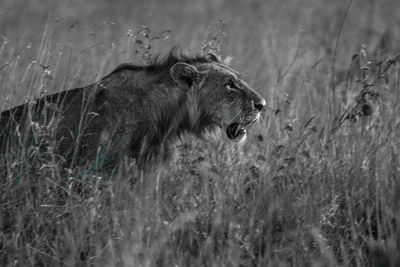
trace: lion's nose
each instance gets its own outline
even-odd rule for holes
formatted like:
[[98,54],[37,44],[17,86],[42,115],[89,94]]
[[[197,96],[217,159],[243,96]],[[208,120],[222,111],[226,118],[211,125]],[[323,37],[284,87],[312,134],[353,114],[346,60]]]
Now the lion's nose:
[[259,100],[255,101],[254,102],[254,106],[257,110],[261,111],[265,108],[266,104],[266,102],[264,98],[260,98]]

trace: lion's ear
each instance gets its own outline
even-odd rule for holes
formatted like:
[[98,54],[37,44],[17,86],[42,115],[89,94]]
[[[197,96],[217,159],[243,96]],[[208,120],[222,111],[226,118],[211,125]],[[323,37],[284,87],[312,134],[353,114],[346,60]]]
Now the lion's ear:
[[209,53],[205,54],[205,58],[211,61],[218,62],[222,61],[221,60],[220,56],[219,56],[216,54],[212,52],[207,52]]
[[199,75],[199,73],[196,67],[192,65],[185,63],[180,62],[173,65],[170,70],[171,75],[174,81],[182,88],[187,88],[185,87],[191,88],[195,80]]

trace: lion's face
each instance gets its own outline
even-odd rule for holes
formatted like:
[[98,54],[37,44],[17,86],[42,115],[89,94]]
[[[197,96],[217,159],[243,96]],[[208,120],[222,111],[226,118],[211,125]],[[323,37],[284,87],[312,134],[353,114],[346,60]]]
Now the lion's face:
[[196,66],[184,63],[179,63],[175,65],[171,71],[173,78],[180,84],[189,88],[190,92],[198,96],[198,101],[201,106],[210,113],[214,120],[225,133],[229,140],[233,142],[241,142],[245,140],[247,136],[247,131],[253,124],[259,120],[262,111],[266,105],[266,101],[244,81],[239,73],[220,62],[214,62],[210,63],[197,64]]
[[247,129],[249,128],[260,119],[261,112],[264,108],[266,104],[265,99],[252,89],[242,78],[240,74],[228,67],[220,63],[203,65],[204,71],[200,65],[199,70],[204,73],[199,86],[200,93],[207,97],[201,98],[208,100],[209,109],[213,114],[228,138],[233,142],[241,142],[245,140],[247,136]]

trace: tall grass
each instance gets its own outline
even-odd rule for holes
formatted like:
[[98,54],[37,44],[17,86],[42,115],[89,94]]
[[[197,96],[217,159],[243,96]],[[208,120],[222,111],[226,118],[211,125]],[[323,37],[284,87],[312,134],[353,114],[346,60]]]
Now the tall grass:
[[[385,61],[395,57],[400,37],[397,30],[396,1],[353,1],[345,20],[347,2],[307,0],[295,1],[223,1],[170,1],[167,5],[157,1],[136,2],[78,1],[30,2],[5,0],[0,5],[0,105],[2,110],[51,92],[65,90],[91,83],[111,70],[119,63],[128,61],[140,63],[178,43],[197,52],[203,48],[220,50],[223,57],[233,56],[232,66],[242,71],[248,80],[270,103],[261,123],[254,128],[247,142],[238,146],[215,139],[203,141],[188,138],[178,145],[176,162],[144,175],[127,158],[113,173],[103,173],[84,166],[61,170],[48,153],[33,145],[29,150],[0,156],[0,266],[348,266],[398,266],[400,245],[399,117],[399,71],[395,61]],[[47,125],[38,125],[45,131]]]

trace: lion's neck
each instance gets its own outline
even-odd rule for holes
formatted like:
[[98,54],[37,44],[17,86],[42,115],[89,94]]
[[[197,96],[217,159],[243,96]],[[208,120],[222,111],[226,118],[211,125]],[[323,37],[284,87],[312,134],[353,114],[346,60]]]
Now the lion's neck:
[[[157,107],[160,112],[157,117],[154,129],[157,133],[150,142],[159,148],[157,153],[162,155],[161,157],[168,160],[173,151],[174,146],[181,136],[187,134],[201,137],[215,125],[211,117],[205,109],[201,105],[200,99],[194,95],[191,95],[186,93],[182,93],[177,97],[171,97],[164,103]],[[169,95],[173,94],[179,88],[173,88],[171,93]]]
[[165,141],[177,138],[186,133],[199,135],[203,124],[201,120],[205,118],[205,113],[201,107],[197,98],[186,93],[182,92],[178,95],[175,92],[182,89],[174,88],[170,92],[165,95],[174,95],[174,97],[170,97],[167,101],[156,109],[161,111],[158,117],[157,127],[163,131],[160,133]]
[[147,95],[149,102],[153,104],[150,108],[152,114],[147,114],[149,120],[140,122],[134,130],[130,146],[131,153],[138,161],[144,163],[155,158],[165,162],[169,160],[173,154],[174,146],[181,136],[186,134],[190,134],[202,137],[204,133],[211,129],[214,124],[210,116],[202,106],[199,98],[184,91],[171,84],[161,84]]

